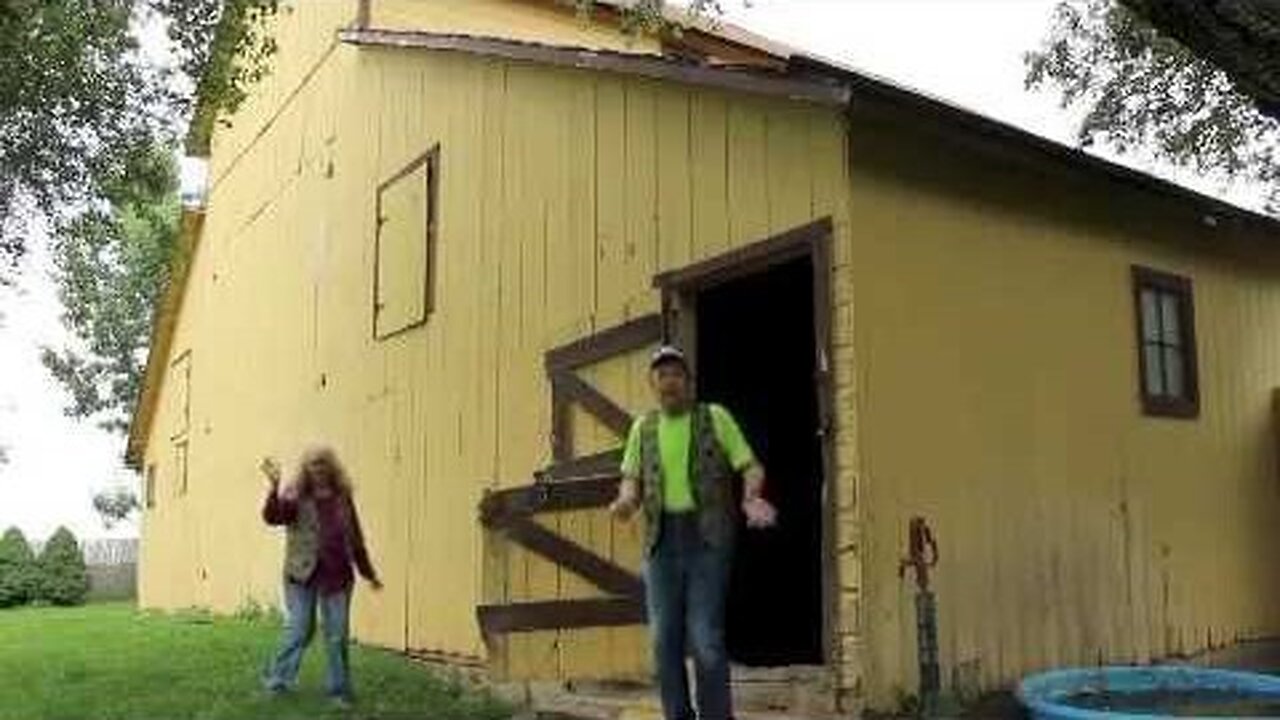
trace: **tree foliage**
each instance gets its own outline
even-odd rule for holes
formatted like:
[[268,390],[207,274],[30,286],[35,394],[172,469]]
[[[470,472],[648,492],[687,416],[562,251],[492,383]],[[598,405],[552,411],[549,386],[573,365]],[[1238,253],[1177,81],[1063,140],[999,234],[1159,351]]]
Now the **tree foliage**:
[[[277,0],[3,0],[0,4],[0,257],[10,269],[26,248],[26,237],[17,221],[33,210],[56,224],[83,211],[96,211],[127,176],[136,155],[180,137],[194,113],[198,115],[196,128],[211,127],[215,118],[232,113],[245,98],[248,85],[265,74],[274,45],[260,23],[276,10]],[[165,22],[176,49],[180,78],[151,65],[141,52],[137,31],[149,22]]]
[[165,281],[178,234],[180,210],[176,167],[170,147],[148,148],[131,158],[129,179],[103,187],[107,202],[70,219],[55,231],[52,247],[56,280],[63,309],[62,321],[76,339],[69,347],[42,349],[42,362],[67,391],[71,401],[65,412],[76,418],[95,418],[107,429],[124,432],[141,385],[155,301]]
[[1198,55],[1212,62],[1226,73],[1238,89],[1251,97],[1261,112],[1270,117],[1280,119],[1280,4],[1272,0],[1216,0],[1212,3],[1201,0],[1122,0],[1126,6],[1146,18],[1163,33],[1174,37]]
[[[632,0],[621,6],[621,23],[623,32],[652,34],[679,33],[683,25],[700,18],[715,17],[723,13],[722,3],[718,0],[689,0],[679,5],[679,10],[673,11],[677,5],[669,0]],[[595,0],[561,0],[561,2],[575,6],[581,16],[590,18],[594,13],[596,6]]]
[[1083,145],[1102,143],[1122,153],[1145,151],[1157,159],[1207,175],[1258,184],[1267,192],[1271,212],[1280,211],[1280,122],[1261,114],[1253,101],[1234,86],[1225,73],[1153,27],[1142,16],[1117,0],[1064,0],[1055,7],[1050,32],[1040,49],[1026,56],[1026,81],[1029,88],[1053,88],[1059,93],[1064,107],[1078,107],[1085,113],[1077,135]]
[[270,71],[270,59],[278,49],[274,38],[268,33],[265,21],[279,11],[279,0],[152,0],[155,6],[169,21],[169,35],[175,46],[181,71],[193,82],[194,96],[184,99],[182,106],[193,123],[188,146],[193,155],[207,154],[210,135],[217,120],[233,114],[247,97],[250,88]]
[[8,608],[23,605],[31,601],[34,597],[37,585],[36,566],[34,553],[22,532],[16,528],[9,528],[0,539],[0,608]]
[[89,588],[87,569],[83,553],[75,536],[66,527],[60,527],[43,547],[37,561],[38,575],[38,599],[59,606],[70,606],[84,604]]
[[132,2],[128,0],[6,0],[0,4],[0,257],[12,262],[22,255],[25,239],[12,222],[21,201],[48,215],[92,201],[97,182],[123,177],[123,160],[132,148],[161,132],[159,116],[163,101],[161,74],[147,67],[138,53],[138,42],[131,32]]
[[109,529],[126,520],[140,507],[137,495],[125,488],[115,488],[99,492],[93,499],[94,508],[101,518],[105,526]]

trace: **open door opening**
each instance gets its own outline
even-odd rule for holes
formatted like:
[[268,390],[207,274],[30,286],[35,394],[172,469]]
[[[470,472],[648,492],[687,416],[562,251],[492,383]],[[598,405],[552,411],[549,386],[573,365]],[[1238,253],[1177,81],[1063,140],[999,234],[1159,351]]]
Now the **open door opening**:
[[823,548],[823,467],[815,357],[814,263],[807,255],[697,291],[693,300],[697,387],[700,400],[723,404],[735,415],[768,473],[766,495],[779,509],[779,524],[773,529],[762,531],[740,529],[729,600],[727,637],[731,659],[746,666],[820,665],[824,663]]

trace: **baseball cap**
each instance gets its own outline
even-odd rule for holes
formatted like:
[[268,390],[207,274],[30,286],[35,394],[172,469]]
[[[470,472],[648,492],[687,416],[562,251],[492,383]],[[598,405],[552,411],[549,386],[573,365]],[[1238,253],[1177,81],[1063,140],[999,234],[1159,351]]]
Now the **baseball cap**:
[[670,345],[663,345],[656,349],[651,356],[650,361],[650,370],[655,369],[661,365],[669,363],[678,363],[688,371],[688,362],[684,352],[677,347]]

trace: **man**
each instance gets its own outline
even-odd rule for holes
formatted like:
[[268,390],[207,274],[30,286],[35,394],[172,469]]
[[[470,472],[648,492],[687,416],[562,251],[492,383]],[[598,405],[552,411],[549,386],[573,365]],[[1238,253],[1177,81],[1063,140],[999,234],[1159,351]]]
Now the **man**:
[[777,518],[775,508],[763,498],[765,473],[731,414],[719,405],[698,403],[692,398],[690,368],[682,351],[665,345],[651,357],[649,382],[661,408],[637,420],[630,431],[622,465],[622,484],[610,511],[625,521],[642,508],[646,523],[646,600],[665,720],[694,720],[685,661],[686,648],[692,652],[696,675],[698,719],[728,720],[732,719],[728,660],[724,636],[726,599],[737,519],[732,484],[738,474],[744,478],[742,512],[749,528],[771,527]]

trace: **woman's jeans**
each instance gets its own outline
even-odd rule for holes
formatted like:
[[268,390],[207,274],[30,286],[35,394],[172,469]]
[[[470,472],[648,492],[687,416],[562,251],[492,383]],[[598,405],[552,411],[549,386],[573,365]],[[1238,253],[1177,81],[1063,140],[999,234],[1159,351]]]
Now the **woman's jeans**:
[[285,581],[285,600],[288,617],[284,639],[267,672],[265,683],[269,690],[282,691],[295,687],[304,653],[314,633],[317,605],[320,612],[325,647],[328,661],[326,679],[328,694],[334,697],[349,697],[351,693],[348,661],[350,589],[330,594],[321,594],[314,588],[291,581]]
[[[696,513],[664,515],[660,539],[646,561],[646,593],[655,662],[665,720],[730,720],[732,716],[729,667],[725,639],[725,607],[732,555],[730,549],[709,546],[701,537]],[[686,650],[691,652],[695,667],[698,714],[693,712],[685,663]]]

